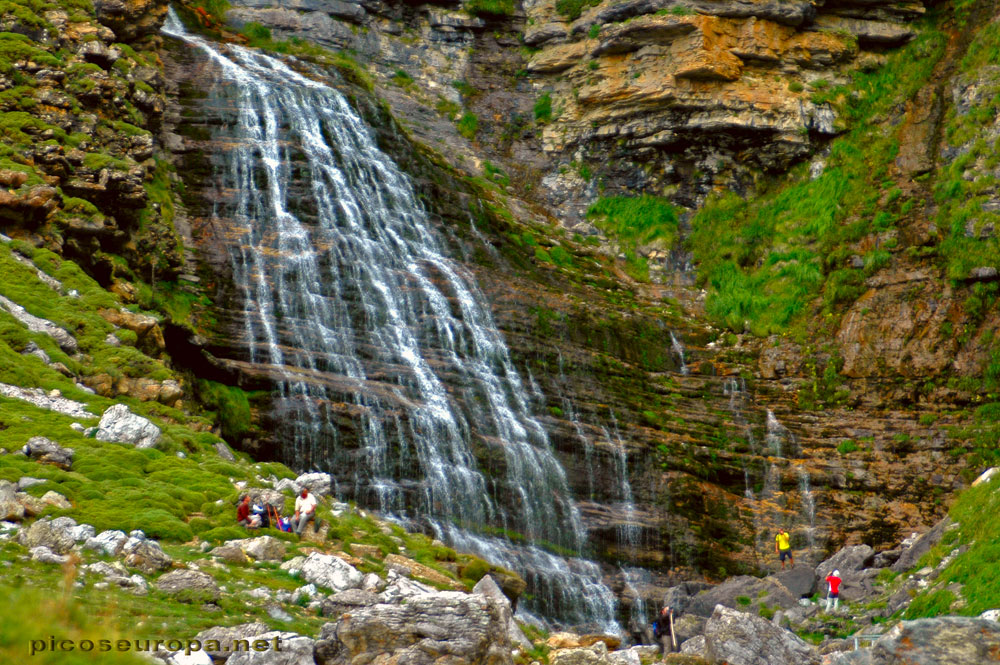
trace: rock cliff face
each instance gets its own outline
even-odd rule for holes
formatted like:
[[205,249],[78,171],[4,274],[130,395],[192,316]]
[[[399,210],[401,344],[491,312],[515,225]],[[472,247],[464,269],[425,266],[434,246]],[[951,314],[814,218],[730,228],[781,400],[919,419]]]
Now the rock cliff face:
[[[611,191],[664,191],[692,204],[717,188],[744,188],[810,154],[844,126],[818,94],[855,67],[878,67],[885,52],[913,36],[908,23],[924,12],[917,3],[706,3],[686,5],[631,3],[591,7],[569,22],[549,2],[526,6],[524,18],[475,18],[445,8],[366,4],[236,5],[227,16],[232,25],[261,22],[278,37],[299,36],[330,47],[352,47],[371,62],[377,93],[400,119],[408,138],[358,89],[351,92],[388,151],[411,173],[439,223],[455,236],[455,250],[474,271],[517,362],[537,385],[533,410],[540,414],[573,488],[596,556],[608,564],[642,564],[656,573],[639,593],[653,598],[677,568],[716,575],[766,565],[775,526],[790,525],[796,546],[818,560],[828,547],[858,541],[887,547],[912,528],[938,519],[947,496],[964,485],[963,462],[945,432],[963,422],[961,414],[926,420],[908,408],[911,393],[884,378],[893,371],[917,375],[944,367],[947,347],[919,355],[931,365],[914,367],[912,352],[892,350],[904,311],[877,322],[866,314],[872,298],[906,310],[894,287],[920,278],[883,272],[845,318],[840,334],[844,368],[832,384],[815,369],[830,353],[786,341],[720,343],[718,331],[697,322],[702,304],[681,272],[674,287],[636,283],[606,253],[544,224],[551,221],[585,230],[577,213],[596,197],[597,179],[580,175],[587,163]],[[176,101],[168,113],[166,143],[172,146],[185,182],[185,210],[215,303],[232,302],[225,258],[229,222],[212,215],[228,193],[212,181],[210,168],[232,145],[216,130],[237,112],[202,88],[213,66],[170,46],[163,55]],[[220,305],[212,309],[215,325],[200,330],[214,363],[245,388],[266,388],[277,378],[272,369],[251,363],[237,314]],[[507,193],[486,188],[464,176],[493,158],[512,175]],[[459,134],[448,117],[459,102],[478,114],[480,125],[472,140]],[[350,449],[358,411],[346,400],[330,408]],[[262,435],[244,442],[260,454],[282,454],[281,441]],[[802,393],[845,390],[851,399],[805,404]],[[564,248],[574,259],[562,267],[540,257],[536,249]],[[536,125],[530,114],[543,90],[555,111]],[[261,404],[257,419],[271,431],[284,417]],[[608,567],[609,580],[629,598],[625,579]],[[470,204],[487,245],[468,226]],[[502,205],[515,212],[513,221],[489,211]],[[517,49],[514,37],[522,28],[528,49]],[[912,330],[931,314],[918,307]],[[671,333],[685,344],[681,358]]]

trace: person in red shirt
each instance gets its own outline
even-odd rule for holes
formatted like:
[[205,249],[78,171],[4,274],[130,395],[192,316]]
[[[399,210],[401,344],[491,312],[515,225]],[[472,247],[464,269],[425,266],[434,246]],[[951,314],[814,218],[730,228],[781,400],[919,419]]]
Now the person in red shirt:
[[237,523],[242,526],[249,527],[250,521],[250,499],[249,495],[244,495],[243,500],[238,506],[236,514]]
[[839,570],[835,570],[829,575],[825,579],[829,586],[829,590],[826,602],[826,611],[830,612],[831,606],[835,611],[838,607],[839,601],[839,589],[842,582],[840,575]]

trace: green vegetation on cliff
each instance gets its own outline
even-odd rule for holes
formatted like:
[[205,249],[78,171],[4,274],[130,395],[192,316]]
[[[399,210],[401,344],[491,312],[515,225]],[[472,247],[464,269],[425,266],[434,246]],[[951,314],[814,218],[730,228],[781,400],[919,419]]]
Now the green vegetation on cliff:
[[[821,174],[810,178],[809,165],[802,164],[759,196],[745,200],[730,194],[714,198],[695,214],[690,245],[699,264],[699,281],[710,289],[705,309],[713,320],[738,332],[748,329],[759,336],[782,331],[815,313],[812,303],[821,295],[822,310],[830,314],[836,305],[855,300],[863,290],[863,279],[887,263],[896,244],[895,232],[898,222],[912,207],[890,177],[890,169],[899,149],[898,128],[883,122],[889,110],[912,98],[927,81],[944,52],[945,34],[927,27],[909,45],[890,56],[886,64],[874,72],[855,71],[850,84],[822,91],[823,101],[836,105],[850,130],[832,143]],[[860,255],[864,267],[850,265],[851,255]]]

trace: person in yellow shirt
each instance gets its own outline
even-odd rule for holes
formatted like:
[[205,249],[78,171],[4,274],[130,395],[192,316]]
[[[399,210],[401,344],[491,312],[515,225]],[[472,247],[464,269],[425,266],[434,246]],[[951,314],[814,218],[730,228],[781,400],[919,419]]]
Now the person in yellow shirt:
[[779,556],[782,570],[785,570],[785,559],[788,558],[790,565],[794,567],[794,561],[790,543],[790,537],[787,531],[783,528],[781,528],[775,538],[775,551]]

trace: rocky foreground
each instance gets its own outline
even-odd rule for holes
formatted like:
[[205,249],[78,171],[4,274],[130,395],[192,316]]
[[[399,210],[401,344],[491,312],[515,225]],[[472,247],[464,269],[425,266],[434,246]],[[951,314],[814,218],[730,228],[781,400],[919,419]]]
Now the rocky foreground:
[[[518,589],[498,573],[503,588],[487,573],[468,592],[463,584],[402,554],[385,554],[377,547],[357,543],[339,548],[314,531],[307,546],[268,535],[230,540],[218,546],[195,542],[167,549],[140,531],[96,530],[69,517],[26,519],[36,508],[33,497],[17,489],[30,487],[34,479],[26,477],[0,484],[0,505],[6,518],[0,536],[8,569],[24,565],[58,567],[77,589],[111,590],[188,605],[210,615],[235,598],[248,604],[262,603],[271,619],[206,628],[189,638],[209,647],[186,654],[159,649],[155,657],[173,665],[245,664],[318,665],[349,663],[483,664],[638,665],[662,659],[669,663],[749,665],[850,665],[947,663],[958,665],[1000,662],[1000,610],[991,610],[978,617],[948,616],[900,622],[893,620],[962,552],[959,546],[933,566],[924,566],[929,551],[959,526],[946,519],[924,535],[910,537],[896,548],[878,553],[865,544],[846,547],[815,567],[804,563],[767,577],[738,576],[714,586],[692,581],[670,588],[662,601],[675,609],[679,652],[661,656],[654,645],[623,646],[618,636],[547,633],[514,621],[510,595],[516,601]],[[824,611],[820,580],[836,568],[843,578],[841,607],[831,612]],[[326,494],[329,475],[309,474],[276,483],[291,492],[307,484]],[[232,640],[264,640],[281,648],[234,653],[214,645],[232,644]],[[311,632],[288,630],[293,613],[315,617]],[[331,499],[333,520],[321,529],[352,518],[352,509]],[[263,501],[285,497],[279,489],[241,487]],[[50,446],[35,446],[21,454],[66,455]],[[363,572],[375,559],[381,562],[380,572]],[[60,497],[49,496],[47,502],[57,506]]]

